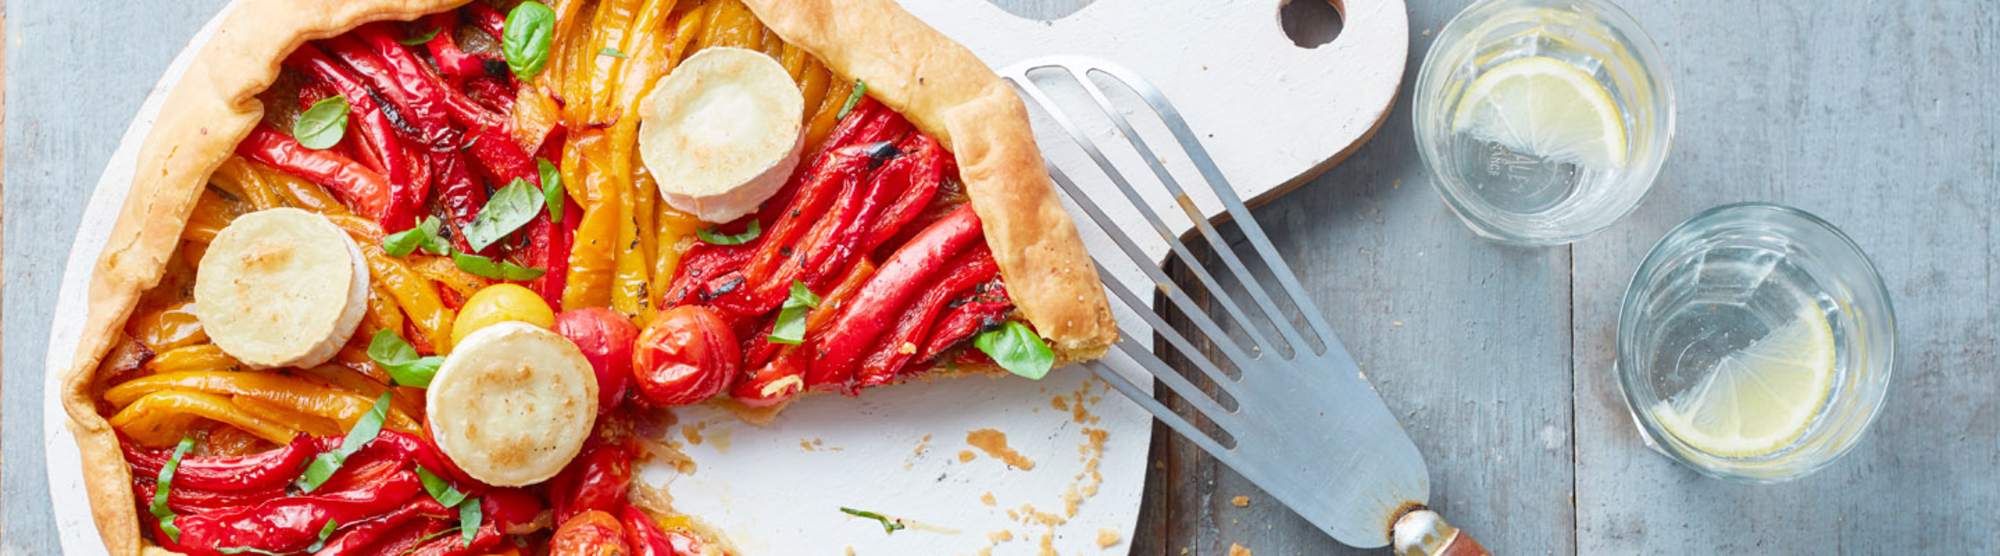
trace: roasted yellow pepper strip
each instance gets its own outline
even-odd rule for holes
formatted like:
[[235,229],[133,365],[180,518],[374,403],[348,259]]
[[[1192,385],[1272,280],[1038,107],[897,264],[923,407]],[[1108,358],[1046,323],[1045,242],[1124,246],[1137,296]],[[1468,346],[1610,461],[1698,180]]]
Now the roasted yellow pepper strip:
[[156,351],[157,355],[145,363],[144,368],[147,374],[154,374],[199,371],[230,371],[240,367],[240,363],[213,344],[195,344],[164,351]]
[[665,74],[678,64],[694,46],[694,41],[704,34],[711,4],[704,2],[695,4],[680,14],[675,22],[671,41],[666,50],[666,70],[660,73]]
[[624,119],[611,127],[611,154],[608,176],[611,188],[617,191],[617,229],[611,303],[613,308],[633,318],[646,312],[647,292],[647,280],[650,264],[639,235],[640,229],[636,215],[639,205],[638,197],[641,192],[634,187],[634,163],[636,144],[637,119]]
[[538,86],[524,82],[518,87],[513,116],[512,138],[526,152],[533,153],[539,151],[541,144],[561,119],[560,107]]
[[[229,372],[196,371],[159,374],[133,379],[106,390],[102,399],[115,406],[124,406],[152,393],[167,390],[178,390],[244,396],[290,410],[329,419],[339,424],[342,430],[348,429],[372,407],[374,399],[359,394],[272,372]],[[418,426],[408,415],[392,408],[385,424],[387,428],[407,432],[415,432]],[[297,430],[304,427],[293,423],[278,423]]]
[[260,400],[250,396],[238,395],[231,397],[231,401],[245,412],[269,422],[280,423],[293,427],[300,431],[313,436],[328,436],[344,434],[339,424],[330,419],[296,411]]
[[240,198],[259,211],[286,206],[280,194],[273,189],[256,169],[251,166],[252,163],[238,156],[230,156],[211,176],[211,182],[242,193]]
[[650,286],[650,307],[660,308],[667,293],[671,288],[671,282],[683,254],[697,243],[696,231],[702,226],[697,217],[677,210],[667,203],[661,202],[657,204],[657,213],[654,223],[657,235],[652,273],[654,279]]
[[275,192],[285,199],[286,204],[325,215],[331,218],[337,215],[352,215],[351,211],[328,192],[322,186],[277,169],[254,162],[245,161],[245,166],[251,169]]
[[705,31],[697,49],[715,47],[733,47],[759,50],[761,46],[762,25],[756,19],[753,13],[739,0],[722,0],[710,5]]
[[807,109],[803,116],[805,124],[810,125],[817,114],[818,107],[822,105],[830,86],[831,76],[819,61],[809,57],[798,79],[804,100],[804,105]]
[[208,337],[199,320],[194,314],[192,301],[185,301],[155,310],[137,316],[128,321],[125,328],[128,334],[155,353],[162,353],[178,348],[208,342]]
[[411,261],[411,268],[419,274],[437,282],[439,285],[450,288],[462,296],[469,297],[481,289],[494,283],[493,280],[468,273],[461,269],[449,258],[440,256],[412,256],[407,259]]
[[139,444],[151,447],[171,446],[181,438],[195,418],[205,418],[235,427],[272,443],[285,444],[297,436],[298,430],[254,416],[232,403],[228,398],[210,393],[170,389],[153,391],[134,400],[110,418],[110,424]]
[[186,240],[204,243],[212,242],[219,232],[244,212],[239,204],[224,198],[211,189],[204,189],[200,195],[186,225],[181,232],[181,237]]
[[411,269],[401,261],[388,256],[376,243],[360,243],[359,246],[367,261],[373,280],[387,290],[415,326],[421,337],[412,339],[422,352],[425,342],[436,354],[447,354],[452,323],[456,313],[445,306],[434,284]]
[[372,399],[379,398],[384,391],[393,391],[391,407],[421,421],[425,413],[425,391],[419,388],[407,387],[392,387],[372,376],[364,374],[342,364],[328,364],[298,371],[303,378],[323,383],[331,387],[347,390]]
[[609,167],[609,132],[601,129],[575,129],[570,132],[572,139],[565,153],[565,174],[569,174],[567,166],[574,160],[577,165],[579,181],[565,181],[584,210],[573,240],[562,305],[564,309],[609,306],[611,302],[621,215],[619,196],[625,192],[614,185]]
[[405,318],[390,292],[379,284],[371,281],[369,294],[367,300],[367,322],[379,330],[402,331],[405,323]]
[[803,152],[812,153],[816,151],[837,122],[837,114],[853,91],[853,82],[829,73],[829,84],[816,111],[812,111],[812,115],[806,127],[803,148]]

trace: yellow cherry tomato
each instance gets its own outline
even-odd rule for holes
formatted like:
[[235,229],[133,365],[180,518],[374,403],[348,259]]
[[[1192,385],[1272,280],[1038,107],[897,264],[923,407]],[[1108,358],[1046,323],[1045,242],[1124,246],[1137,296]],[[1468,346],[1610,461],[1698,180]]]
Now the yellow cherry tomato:
[[554,322],[554,312],[542,298],[527,288],[516,284],[504,283],[482,288],[468,299],[459,312],[452,328],[452,344],[456,345],[473,332],[490,325],[502,322],[515,321],[523,322],[544,328],[550,328]]

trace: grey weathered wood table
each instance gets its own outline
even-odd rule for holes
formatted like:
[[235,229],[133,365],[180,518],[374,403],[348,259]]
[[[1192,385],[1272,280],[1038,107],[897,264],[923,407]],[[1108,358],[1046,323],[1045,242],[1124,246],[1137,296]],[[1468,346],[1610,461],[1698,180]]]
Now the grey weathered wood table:
[[[1820,2],[1625,1],[1675,66],[1679,121],[1673,155],[1639,212],[1603,234],[1570,247],[1527,250],[1475,240],[1435,197],[1412,144],[1407,92],[1374,141],[1337,168],[1258,214],[1430,462],[1435,503],[1494,550],[1508,554],[1909,553],[1929,551],[1991,554],[2000,544],[2000,345],[1996,345],[1995,211],[2000,198],[2000,7],[1987,1],[1871,3],[1849,9]],[[1617,303],[1629,274],[1652,241],[1677,222],[1708,206],[1743,200],[1775,201],[1804,208],[1839,224],[1875,258],[1895,298],[1902,341],[1896,376],[1880,421],[1853,454],[1819,474],[1789,484],[1752,487],[1704,479],[1647,450],[1636,435],[1609,372]],[[5,202],[4,386],[0,386],[0,553],[54,554],[40,442],[43,350],[57,281],[85,198],[123,128],[171,56],[224,0],[120,3],[14,0],[7,2]],[[1262,556],[1346,552],[1189,445],[1161,434],[1134,554],[1223,554],[1236,542]],[[1411,0],[1411,76],[1436,31],[1465,1]],[[1082,0],[1010,0],[1031,6]],[[1247,509],[1230,504],[1240,494],[1252,499]]]

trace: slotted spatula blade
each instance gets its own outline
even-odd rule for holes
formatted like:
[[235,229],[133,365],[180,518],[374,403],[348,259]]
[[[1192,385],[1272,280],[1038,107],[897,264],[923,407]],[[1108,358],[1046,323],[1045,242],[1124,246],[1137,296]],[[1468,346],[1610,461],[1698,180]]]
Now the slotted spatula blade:
[[[1422,457],[1181,116],[1158,89],[1128,69],[1085,57],[1055,57],[1026,61],[1001,71],[1033,109],[1038,139],[1048,154],[1048,171],[1074,208],[1088,217],[1085,233],[1119,318],[1122,336],[1111,356],[1090,363],[1095,373],[1156,417],[1342,543],[1358,547],[1386,546],[1396,520],[1421,508],[1429,494],[1428,472]],[[1198,426],[1151,395],[1147,378],[1155,378],[1207,420],[1209,427]],[[1212,302],[1200,303],[1160,267],[1169,254],[1175,257]],[[1161,299],[1194,329],[1184,334],[1155,311],[1153,299]],[[1242,255],[1209,218],[1233,221],[1247,247]],[[1197,255],[1176,231],[1188,229],[1205,244],[1211,261]],[[1183,374],[1161,356],[1171,351],[1200,372]],[[1456,532],[1441,522],[1421,532],[1442,539]],[[1172,137],[1167,151],[1155,151],[1148,137]],[[1192,172],[1192,189],[1180,185]]]

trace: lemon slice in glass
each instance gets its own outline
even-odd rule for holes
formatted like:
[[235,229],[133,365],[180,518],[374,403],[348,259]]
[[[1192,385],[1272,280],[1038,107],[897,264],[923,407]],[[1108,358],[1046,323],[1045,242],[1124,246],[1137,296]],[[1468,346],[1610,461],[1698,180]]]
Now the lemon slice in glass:
[[1500,64],[1476,78],[1459,101],[1451,122],[1451,130],[1495,141],[1511,149],[1551,159],[1601,168],[1622,168],[1627,160],[1627,139],[1617,106],[1607,91],[1587,73],[1567,63],[1549,57],[1537,56],[1516,59]]
[[1712,373],[1701,382],[1673,400],[1660,402],[1652,409],[1659,423],[1670,433],[1698,450],[1722,457],[1750,457],[1776,452],[1801,436],[1827,399],[1832,385],[1835,361],[1834,338],[1824,315],[1808,310],[1763,338],[1719,361]]

